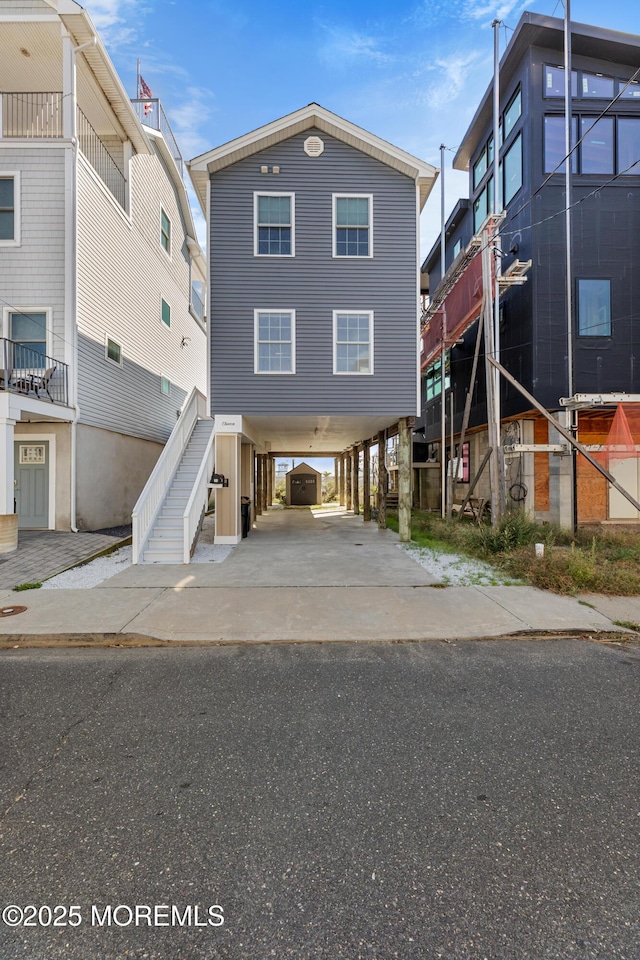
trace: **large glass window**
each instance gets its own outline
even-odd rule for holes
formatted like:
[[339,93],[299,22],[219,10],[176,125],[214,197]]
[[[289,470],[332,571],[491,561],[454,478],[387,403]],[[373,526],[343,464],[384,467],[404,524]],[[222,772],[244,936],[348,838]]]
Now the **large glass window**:
[[581,163],[580,170],[582,174],[613,174],[613,139],[614,131],[613,118],[605,117],[594,122],[595,118],[581,117],[581,137],[583,137],[581,147]]
[[373,374],[373,312],[348,312],[334,311],[334,374]]
[[636,80],[632,81],[619,80],[620,90],[620,99],[625,99],[640,100],[640,82]]
[[[544,97],[564,97],[564,84],[565,72],[563,67],[545,66],[544,71]],[[577,72],[572,70],[571,83],[571,97],[577,97]]]
[[578,332],[580,336],[606,337],[611,335],[611,281],[607,279],[578,279],[577,283],[578,289],[577,305],[578,323]]
[[295,372],[295,311],[261,310],[255,310],[255,373],[261,373],[290,374]]
[[[544,121],[544,173],[550,173],[554,172],[564,173],[565,167],[564,159],[565,155],[565,122],[563,116],[545,116]],[[574,146],[576,142],[577,120],[574,116],[572,120],[571,142]],[[577,173],[577,151],[573,150],[571,164],[573,173]]]
[[14,177],[0,177],[0,241],[15,241],[16,237],[15,182]]
[[503,201],[505,206],[509,203],[522,186],[523,179],[522,170],[522,136],[519,134],[515,139],[509,149],[504,156],[503,165],[503,186],[504,194]]
[[618,174],[640,175],[640,118],[625,118],[619,117],[617,121],[618,129],[618,147],[617,170]]
[[476,161],[473,167],[473,187],[475,190],[482,180],[487,170],[487,152],[485,147]]
[[[426,400],[429,401],[440,395],[442,384],[442,362],[441,358],[434,362],[426,371],[426,381],[425,390]],[[450,351],[447,351],[445,361],[445,391],[449,389],[450,385]]]
[[255,254],[261,256],[294,256],[293,224],[294,210],[294,194],[255,194]]
[[45,368],[46,340],[46,323],[47,317],[45,312],[14,312],[9,314],[9,338],[14,342],[13,355],[13,366],[18,369],[23,368]]
[[521,115],[521,91],[519,87],[508,105],[504,113],[504,120],[503,125],[504,137],[505,141]]
[[341,257],[368,257],[372,255],[370,231],[372,197],[368,196],[334,196],[334,256]]
[[608,100],[612,99],[614,95],[614,78],[606,77],[600,74],[594,74],[582,73],[581,94],[583,98],[601,99]]
[[490,178],[485,186],[474,202],[473,206],[474,224],[474,233],[478,232],[488,214],[493,212],[494,199],[493,196],[493,178]]

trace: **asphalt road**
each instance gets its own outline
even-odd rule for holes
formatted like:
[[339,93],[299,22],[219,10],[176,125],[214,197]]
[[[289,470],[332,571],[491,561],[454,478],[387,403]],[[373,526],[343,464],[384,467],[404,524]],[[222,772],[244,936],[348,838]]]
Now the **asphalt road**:
[[3,735],[0,774],[0,907],[19,906],[3,916],[36,924],[14,927],[0,921],[0,960],[172,960],[322,958],[432,960],[640,960],[640,648],[610,648],[587,641],[490,642],[110,650],[17,650],[0,653],[0,717]]

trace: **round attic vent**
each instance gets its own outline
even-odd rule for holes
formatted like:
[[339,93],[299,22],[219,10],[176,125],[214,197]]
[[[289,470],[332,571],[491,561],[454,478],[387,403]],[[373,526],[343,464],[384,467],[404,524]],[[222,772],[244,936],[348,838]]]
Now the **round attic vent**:
[[304,142],[304,150],[307,155],[311,157],[316,157],[321,155],[324,151],[324,142],[319,136],[309,136]]

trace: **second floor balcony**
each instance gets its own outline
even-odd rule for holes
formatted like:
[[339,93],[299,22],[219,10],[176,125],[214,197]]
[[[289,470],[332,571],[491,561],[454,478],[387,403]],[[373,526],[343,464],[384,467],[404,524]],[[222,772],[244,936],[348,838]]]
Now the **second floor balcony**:
[[[41,92],[3,92],[0,97],[0,139],[15,139],[37,140],[42,139],[61,139],[63,135],[63,93],[56,91]],[[119,159],[114,154],[114,140],[109,148],[79,106],[76,119],[78,144],[80,150],[102,181],[122,207],[126,209],[126,179],[123,169],[123,155],[121,146]]]
[[68,368],[66,364],[45,354],[37,344],[30,345],[5,338],[0,338],[0,390],[23,395],[60,405],[68,406]]

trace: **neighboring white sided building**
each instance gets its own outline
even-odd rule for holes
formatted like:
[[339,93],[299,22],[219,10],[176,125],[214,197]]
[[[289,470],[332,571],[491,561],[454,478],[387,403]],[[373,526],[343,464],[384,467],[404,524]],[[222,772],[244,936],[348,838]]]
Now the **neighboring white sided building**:
[[0,538],[8,551],[16,524],[21,528],[98,529],[130,521],[131,511],[192,388],[206,392],[205,263],[198,244],[184,184],[182,159],[159,101],[131,102],[85,10],[72,0],[3,0],[0,19]]

